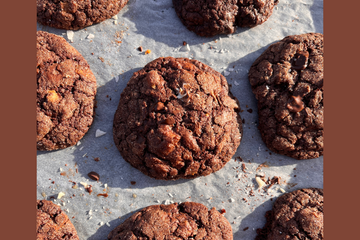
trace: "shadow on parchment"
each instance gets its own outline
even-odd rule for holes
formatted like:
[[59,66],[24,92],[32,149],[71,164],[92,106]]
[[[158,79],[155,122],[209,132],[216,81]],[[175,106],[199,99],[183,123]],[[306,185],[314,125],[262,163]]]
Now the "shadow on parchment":
[[109,233],[128,218],[134,214],[142,209],[143,208],[139,208],[122,216],[120,217],[122,218],[117,218],[111,221],[109,221],[110,227],[105,224],[104,225],[99,227],[96,232],[95,234],[88,238],[88,240],[97,240],[101,239],[106,240]]
[[[128,10],[123,15],[123,17],[127,18],[136,25],[135,33],[143,35],[147,39],[152,39],[156,42],[161,42],[169,46],[175,48],[183,45],[183,41],[185,41],[190,45],[194,45],[206,43],[219,39],[219,37],[224,38],[231,36],[229,35],[223,34],[210,37],[201,37],[186,28],[179,19],[174,9],[172,1],[165,2],[148,1],[130,0],[127,5]],[[234,35],[249,30],[249,28],[241,28],[237,27],[236,31],[233,33]],[[156,22],[156,24],[152,23]]]
[[319,1],[314,1],[313,5],[310,7],[310,11],[313,19],[315,30],[315,32],[319,33],[323,33],[323,1],[321,1],[317,0]]

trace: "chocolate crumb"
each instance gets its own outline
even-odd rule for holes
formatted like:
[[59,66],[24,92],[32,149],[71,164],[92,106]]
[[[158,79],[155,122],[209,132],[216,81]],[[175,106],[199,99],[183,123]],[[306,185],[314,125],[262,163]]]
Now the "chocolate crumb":
[[88,185],[85,189],[89,194],[90,195],[93,190],[92,189],[92,185]]
[[268,168],[269,166],[267,162],[265,162],[261,164],[256,168],[256,171],[260,170],[263,166],[264,167]]
[[97,197],[102,196],[106,198],[109,196],[108,193],[103,193],[105,194],[97,194]]
[[244,163],[242,163],[241,168],[242,166],[242,170],[245,174],[246,173],[245,169],[246,171],[246,167]]
[[100,177],[99,174],[93,171],[89,173],[88,174],[88,175],[92,180],[99,181]]

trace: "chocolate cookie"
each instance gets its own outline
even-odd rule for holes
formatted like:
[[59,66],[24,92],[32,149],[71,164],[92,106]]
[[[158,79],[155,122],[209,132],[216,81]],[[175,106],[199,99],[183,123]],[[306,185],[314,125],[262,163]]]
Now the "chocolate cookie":
[[181,58],[166,57],[157,59],[147,64],[142,70],[135,72],[122,93],[118,108],[114,116],[113,129],[114,142],[125,160],[148,176],[155,178],[168,180],[182,178],[193,178],[207,175],[220,169],[229,161],[239,146],[242,134],[242,126],[240,116],[236,113],[240,110],[237,101],[229,92],[228,85],[225,77],[208,66],[196,60]]
[[76,144],[87,132],[93,121],[95,96],[96,92],[96,80],[90,69],[88,64],[78,51],[69,44],[61,37],[45,32],[37,31],[37,95],[36,99],[37,109],[37,150],[52,150],[65,148]]
[[266,224],[263,229],[258,229],[256,240],[276,240],[295,239],[318,240],[324,239],[323,224],[323,189],[309,188],[311,189],[302,189],[287,193],[279,197],[275,202],[272,210],[267,212],[265,216],[267,220]]
[[169,205],[155,205],[147,207],[136,213],[126,220],[107,235],[109,240],[125,240],[129,239],[133,240],[142,239],[169,239],[186,240],[190,239],[223,240],[233,240],[232,229],[226,218],[213,208],[209,211],[203,204],[192,202],[186,202],[179,205],[176,203]]
[[265,22],[271,15],[273,11],[274,6],[277,5],[279,0],[238,0],[238,6],[239,8],[238,13],[236,17],[236,22],[237,26],[242,27],[253,27],[261,24]]
[[37,209],[36,232],[36,240],[56,240],[60,239],[73,240],[79,240],[76,230],[66,214],[63,212],[59,206],[50,201],[42,200],[37,200]]
[[323,115],[324,111],[323,102],[323,35],[319,33],[308,33],[308,34],[289,36],[269,47],[253,64],[250,69],[248,77],[254,94],[258,102],[259,128],[263,140],[269,149],[277,153],[289,156],[298,159],[307,159],[316,158],[323,155],[323,134],[324,130]]
[[176,13],[184,25],[190,30],[201,36],[210,37],[219,34],[229,34],[235,32],[236,25],[242,27],[253,27],[266,21],[272,13],[274,7],[278,2],[278,0],[200,0],[196,1],[190,0],[173,0]]
[[41,24],[60,29],[77,30],[103,21],[115,15],[127,4],[128,0],[37,0],[37,21]]

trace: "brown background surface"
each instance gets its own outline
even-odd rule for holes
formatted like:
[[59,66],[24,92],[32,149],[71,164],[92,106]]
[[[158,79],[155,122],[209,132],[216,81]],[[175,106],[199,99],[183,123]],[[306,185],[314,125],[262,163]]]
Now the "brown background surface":
[[[1,140],[2,156],[2,192],[1,203],[6,217],[2,219],[2,239],[30,239],[35,238],[35,230],[36,157],[35,138],[36,133],[35,110],[35,103],[26,99],[34,99],[36,84],[31,79],[35,80],[36,51],[35,47],[36,15],[36,7],[35,0],[25,0],[21,1],[3,1],[1,19],[3,25],[1,37],[2,54],[1,61],[2,84],[1,91],[1,125],[5,135]],[[358,226],[358,213],[359,194],[357,178],[359,162],[357,154],[359,129],[358,125],[360,113],[358,109],[360,82],[356,73],[359,66],[358,27],[353,23],[359,23],[357,10],[360,5],[357,1],[340,2],[336,1],[324,1],[325,17],[325,61],[326,93],[325,102],[326,106],[325,119],[326,132],[325,173],[325,235],[327,240],[336,239],[353,239]],[[342,163],[347,164],[343,168]]]
[[[325,235],[327,240],[338,239],[355,239],[359,238],[357,232],[359,228],[359,200],[358,179],[360,162],[359,157],[357,152],[360,148],[359,143],[359,121],[360,113],[357,106],[360,101],[356,98],[359,97],[360,82],[356,72],[359,68],[359,49],[358,45],[359,33],[357,24],[352,24],[359,22],[359,15],[358,10],[360,6],[360,2],[356,1],[347,1],[343,2],[333,1],[324,1],[325,68],[325,76],[326,80],[325,87],[326,91],[325,98],[325,127],[326,131],[325,138],[324,170],[325,210]],[[341,10],[346,4],[345,11]]]
[[1,226],[1,239],[35,239],[36,215],[35,207],[36,193],[36,112],[35,108],[36,86],[35,76],[36,58],[36,0],[24,0],[22,1],[1,1],[1,49],[1,118],[1,129],[5,134],[1,139],[1,191],[1,211],[2,215]]

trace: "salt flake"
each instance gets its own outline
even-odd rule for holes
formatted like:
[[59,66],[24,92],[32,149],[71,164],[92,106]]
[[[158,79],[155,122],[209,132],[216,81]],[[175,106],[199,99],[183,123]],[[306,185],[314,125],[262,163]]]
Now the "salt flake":
[[99,137],[102,136],[106,134],[106,132],[102,131],[99,129],[97,129],[95,135],[95,137]]
[[87,39],[92,39],[96,36],[93,34],[89,34],[87,37]]
[[230,75],[230,72],[225,70],[224,73],[224,75],[225,77]]
[[70,30],[69,30],[66,32],[68,40],[71,42],[73,42],[74,32]]

